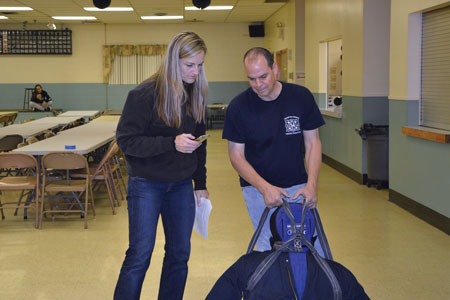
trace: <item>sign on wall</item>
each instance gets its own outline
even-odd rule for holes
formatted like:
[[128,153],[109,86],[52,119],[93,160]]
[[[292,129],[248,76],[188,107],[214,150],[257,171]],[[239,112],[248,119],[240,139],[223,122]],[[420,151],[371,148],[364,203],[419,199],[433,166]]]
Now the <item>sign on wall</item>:
[[72,54],[72,30],[0,30],[0,54],[4,55],[9,54],[19,55],[28,54],[37,54],[68,55]]

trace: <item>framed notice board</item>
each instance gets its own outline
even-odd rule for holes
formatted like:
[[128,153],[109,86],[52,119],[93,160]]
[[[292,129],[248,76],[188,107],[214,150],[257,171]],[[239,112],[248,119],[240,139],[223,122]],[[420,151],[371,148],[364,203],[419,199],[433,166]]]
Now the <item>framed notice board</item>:
[[47,54],[56,55],[68,55],[72,54],[72,31],[67,29],[65,30],[4,30],[0,29],[0,55],[6,55],[10,54],[17,55],[33,55],[39,54],[49,55]]

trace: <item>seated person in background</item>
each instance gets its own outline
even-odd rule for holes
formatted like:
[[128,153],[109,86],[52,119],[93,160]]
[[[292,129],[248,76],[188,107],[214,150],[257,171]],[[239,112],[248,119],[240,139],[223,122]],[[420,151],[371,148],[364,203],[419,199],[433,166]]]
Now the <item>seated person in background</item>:
[[52,107],[52,99],[45,90],[43,90],[41,85],[37,84],[34,88],[30,102],[30,108],[35,111],[35,110],[44,111],[50,111]]
[[[243,256],[226,271],[218,280],[206,298],[206,300],[241,300],[264,300],[268,299],[287,300],[295,300],[299,299],[306,300],[330,300],[335,299],[330,272],[334,275],[334,284],[338,283],[342,297],[338,298],[344,300],[369,299],[364,290],[350,271],[339,263],[319,257],[312,245],[312,236],[315,230],[315,221],[311,211],[306,209],[303,235],[306,241],[310,241],[310,246],[306,247],[305,242],[295,239],[291,242],[283,244],[292,238],[292,226],[290,221],[286,222],[286,215],[283,208],[279,207],[270,218],[270,229],[273,236],[270,240],[273,247],[271,251],[260,252],[256,251]],[[300,229],[300,223],[302,211],[302,204],[289,204],[296,223],[296,228]],[[262,260],[272,254],[275,259],[272,264],[267,260],[261,265]],[[260,279],[252,282],[254,274],[259,274]],[[265,273],[260,268],[265,264],[269,265]],[[322,267],[324,261],[329,267]],[[295,251],[295,245],[301,245]],[[296,205],[300,206],[295,209]]]

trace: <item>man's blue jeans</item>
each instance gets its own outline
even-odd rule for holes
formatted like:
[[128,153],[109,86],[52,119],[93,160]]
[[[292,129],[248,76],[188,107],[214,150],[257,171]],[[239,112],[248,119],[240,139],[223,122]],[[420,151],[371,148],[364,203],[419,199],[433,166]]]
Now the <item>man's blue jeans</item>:
[[159,215],[161,214],[165,236],[165,254],[163,262],[158,299],[163,300],[172,300],[182,299],[188,272],[188,262],[190,254],[190,241],[195,215],[195,204],[191,179],[187,179],[180,182],[171,183],[154,181],[139,177],[129,177],[127,196],[129,221],[129,246],[121,269],[114,296],[114,300],[132,300],[139,299],[146,272],[149,266],[154,246]]
[[[257,228],[262,214],[266,207],[263,196],[255,187],[251,186],[242,187],[242,192],[245,200],[249,215],[253,225],[255,232]],[[276,208],[272,208],[270,211],[261,231],[259,237],[257,241],[257,251],[267,251],[272,249],[270,242],[271,234],[269,221],[272,214]],[[307,184],[300,184],[285,189],[288,194],[293,197],[296,191]],[[322,248],[319,241],[317,240],[314,245],[314,247],[323,258],[324,255]],[[299,203],[303,200],[303,196],[299,196],[296,200],[288,199],[288,202],[292,202]]]

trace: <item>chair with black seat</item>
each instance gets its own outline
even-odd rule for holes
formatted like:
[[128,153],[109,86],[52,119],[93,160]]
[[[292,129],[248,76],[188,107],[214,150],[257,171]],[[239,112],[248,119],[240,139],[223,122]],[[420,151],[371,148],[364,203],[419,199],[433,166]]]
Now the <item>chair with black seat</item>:
[[1,138],[0,139],[0,152],[7,152],[16,149],[18,145],[19,144],[23,142],[23,137],[20,135],[16,135],[10,135],[4,136]]
[[22,176],[7,176],[0,179],[0,192],[5,191],[22,191],[23,195],[28,197],[24,204],[21,204],[21,201],[9,202],[2,202],[0,199],[0,207],[2,219],[5,219],[4,208],[15,208],[16,210],[22,208],[24,209],[24,217],[26,220],[27,216],[26,209],[31,208],[35,208],[35,227],[38,228],[39,196],[39,169],[37,160],[31,155],[25,153],[15,152],[10,152],[6,153],[0,153],[0,169],[12,169],[21,170]]
[[[89,177],[89,169],[87,161],[83,155],[73,152],[49,152],[42,157],[41,162],[43,174],[42,195],[40,214],[39,228],[42,228],[42,220],[44,215],[51,214],[53,220],[56,213],[80,213],[84,220],[84,229],[88,228],[87,220],[88,206],[92,207],[94,217],[95,215],[94,199],[89,199],[90,182]],[[82,179],[71,179],[70,174],[71,170],[77,172],[84,171],[88,178]],[[62,176],[56,179],[52,179],[52,175],[57,171],[61,172]],[[45,208],[45,195],[49,200],[49,207]],[[54,200],[60,197],[65,201],[58,203]],[[80,195],[84,195],[84,205],[81,201]],[[72,209],[78,205],[79,209]]]

